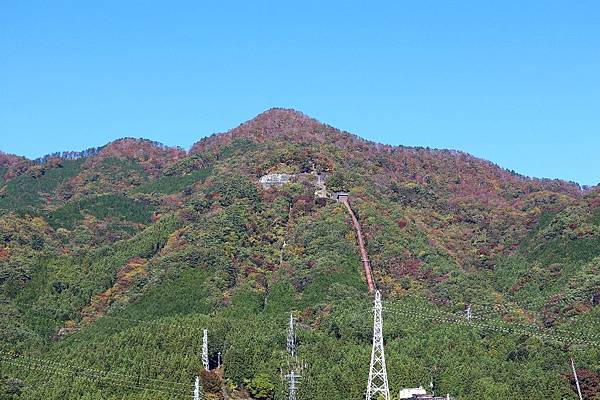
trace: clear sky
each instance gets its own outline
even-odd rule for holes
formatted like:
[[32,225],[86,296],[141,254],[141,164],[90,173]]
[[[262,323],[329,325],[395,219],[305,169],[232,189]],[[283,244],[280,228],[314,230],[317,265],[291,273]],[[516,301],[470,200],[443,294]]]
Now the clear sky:
[[600,0],[497,1],[397,0],[387,2],[367,1],[156,1],[0,0],[0,150],[33,157],[56,151],[85,149],[125,136],[142,137],[188,148],[199,138],[231,128],[272,106],[294,108],[329,124],[378,142],[464,150],[526,175],[566,179],[589,185],[600,183]]

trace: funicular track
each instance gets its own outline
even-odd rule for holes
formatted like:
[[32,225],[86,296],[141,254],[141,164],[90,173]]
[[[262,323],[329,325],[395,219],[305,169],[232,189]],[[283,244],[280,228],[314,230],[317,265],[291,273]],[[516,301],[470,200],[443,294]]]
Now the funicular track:
[[359,222],[348,201],[347,198],[343,198],[339,201],[344,204],[350,215],[352,220],[352,223],[356,232],[361,258],[368,287],[369,294],[373,294],[375,291],[375,286],[373,280],[372,272],[365,245],[361,227]]

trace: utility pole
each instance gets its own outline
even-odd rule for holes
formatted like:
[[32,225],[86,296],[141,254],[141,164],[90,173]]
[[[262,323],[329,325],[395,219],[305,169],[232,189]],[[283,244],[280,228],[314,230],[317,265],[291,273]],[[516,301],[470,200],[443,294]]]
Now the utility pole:
[[206,371],[209,371],[210,367],[209,367],[208,346],[208,336],[207,332],[208,332],[205,328],[203,332],[202,353],[202,363]]
[[288,400],[297,400],[296,394],[297,392],[297,382],[298,378],[301,378],[301,376],[295,374],[297,373],[292,369],[292,371],[285,377],[288,379],[289,385]]
[[382,310],[382,304],[380,291],[375,291],[374,314],[373,343],[371,358],[368,385],[366,395],[366,400],[378,399],[382,395],[384,400],[390,400],[390,396],[388,384],[384,351]]
[[573,358],[572,357],[570,358],[572,370],[575,381],[578,394],[580,400],[583,400],[582,394],[575,366]]
[[200,378],[197,376],[196,376],[194,388],[194,394],[193,399],[196,400],[201,400],[200,387]]
[[296,353],[296,344],[295,325],[294,318],[292,313],[290,313],[289,321],[288,325],[287,346],[286,344],[287,350],[291,357],[295,357]]
[[467,307],[466,312],[466,318],[467,322],[471,322],[473,317],[472,312],[471,305],[470,303]]
[[433,380],[433,376],[430,380],[430,385],[429,383],[430,389],[431,391],[434,396],[435,396],[434,385]]
[[297,380],[300,376],[296,373],[295,369],[297,365],[297,359],[295,360],[293,359],[297,356],[296,351],[296,346],[295,323],[293,313],[290,313],[287,331],[287,335],[286,348],[288,353],[292,359],[292,365],[291,371],[286,377],[288,380],[288,400],[296,400],[296,396],[298,389],[297,384]]

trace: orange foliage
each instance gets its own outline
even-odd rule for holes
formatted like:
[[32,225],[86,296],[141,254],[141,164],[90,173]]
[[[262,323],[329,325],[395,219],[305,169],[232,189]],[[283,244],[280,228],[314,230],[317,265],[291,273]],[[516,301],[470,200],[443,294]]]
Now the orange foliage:
[[93,297],[90,305],[83,309],[84,319],[85,326],[105,314],[107,308],[114,302],[119,300],[127,291],[137,276],[145,276],[146,272],[145,268],[147,261],[137,257],[128,261],[117,273],[117,279],[111,288]]

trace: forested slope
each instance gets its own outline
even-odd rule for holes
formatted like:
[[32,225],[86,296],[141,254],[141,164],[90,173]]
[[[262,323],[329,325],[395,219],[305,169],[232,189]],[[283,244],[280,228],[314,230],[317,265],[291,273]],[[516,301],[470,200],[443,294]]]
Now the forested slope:
[[[221,351],[224,367],[201,375],[206,398],[285,399],[289,359],[285,350],[286,326],[290,311],[298,318],[298,354],[305,366],[300,387],[300,399],[360,399],[365,389],[370,354],[371,306],[351,218],[343,205],[330,199],[315,199],[315,174],[322,173],[330,190],[349,190],[351,206],[361,223],[375,281],[384,298],[384,333],[391,390],[433,383],[437,393],[450,393],[460,399],[577,398],[570,377],[569,356],[575,356],[587,399],[599,394],[600,358],[600,199],[598,190],[583,190],[575,183],[527,178],[458,151],[389,146],[368,142],[290,110],[272,109],[228,132],[201,140],[188,152],[140,139],[124,139],[81,153],[64,153],[34,161],[0,153],[0,399],[191,399],[193,378],[202,371],[199,355],[202,330],[208,328],[212,365]],[[298,174],[298,179],[281,187],[263,188],[258,179],[268,173]],[[469,305],[474,315],[470,321],[463,316]]]

